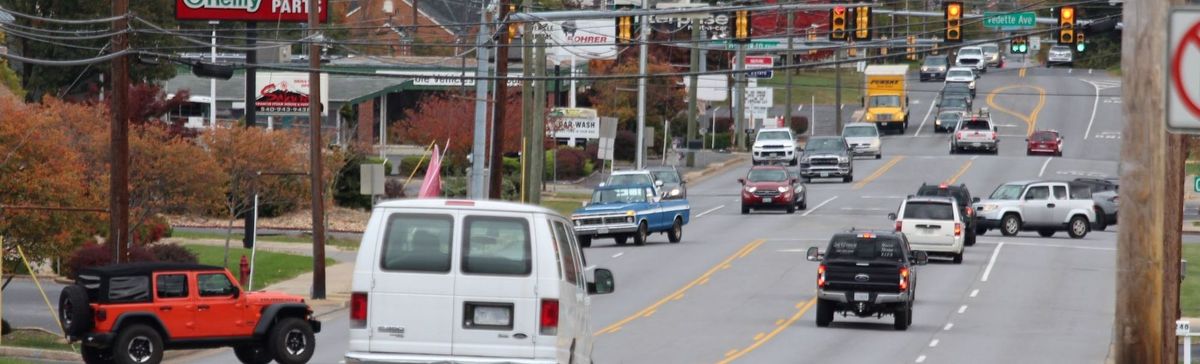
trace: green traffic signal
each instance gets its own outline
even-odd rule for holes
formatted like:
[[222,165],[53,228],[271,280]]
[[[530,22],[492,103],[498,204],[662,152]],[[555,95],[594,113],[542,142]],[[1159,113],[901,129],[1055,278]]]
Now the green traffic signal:
[[1086,48],[1085,43],[1078,43],[1077,42],[1076,47],[1077,52],[1084,52]]
[[1020,47],[1020,53],[1027,53],[1028,49],[1026,44],[1021,44]]

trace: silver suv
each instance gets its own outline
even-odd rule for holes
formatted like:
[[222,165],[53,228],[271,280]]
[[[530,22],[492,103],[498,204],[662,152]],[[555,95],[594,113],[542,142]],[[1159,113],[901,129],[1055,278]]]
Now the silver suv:
[[1051,237],[1058,231],[1067,231],[1070,237],[1077,239],[1083,238],[1091,230],[1090,223],[1095,221],[1095,209],[1091,191],[1084,183],[1040,180],[1015,182],[999,185],[987,200],[976,200],[973,204],[977,212],[977,233],[982,234],[989,229],[999,229],[1004,236],[1013,236],[1022,231],[1036,230],[1041,237]]

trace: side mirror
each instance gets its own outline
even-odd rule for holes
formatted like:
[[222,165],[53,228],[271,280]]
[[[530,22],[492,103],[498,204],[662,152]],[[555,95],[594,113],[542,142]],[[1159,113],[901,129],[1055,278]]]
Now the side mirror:
[[809,247],[806,253],[806,260],[815,262],[823,259],[823,255],[819,251],[818,247]]
[[888,214],[887,216],[889,220],[895,221],[897,218],[898,217],[896,213],[893,212]]
[[592,282],[588,282],[587,289],[589,294],[607,294],[612,293],[615,289],[615,281],[612,273],[610,270],[603,268],[596,268],[594,271],[594,276],[595,280]]
[[236,287],[232,287],[232,295],[233,299],[238,299],[240,296],[241,291],[240,289]]
[[928,262],[928,254],[924,251],[914,251],[913,254],[912,263],[916,265],[926,265]]
[[744,178],[738,178],[738,180],[739,184],[743,184],[743,186],[746,182]]
[[973,202],[971,203],[979,203],[981,202],[981,198],[979,197],[973,197],[971,201]]

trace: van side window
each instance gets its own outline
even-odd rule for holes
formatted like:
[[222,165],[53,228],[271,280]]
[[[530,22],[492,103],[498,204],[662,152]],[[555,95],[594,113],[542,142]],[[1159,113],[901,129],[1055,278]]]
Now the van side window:
[[453,220],[449,215],[392,214],[388,219],[382,251],[381,267],[383,270],[445,273],[450,271],[451,261],[451,243]]
[[462,269],[463,273],[506,275],[526,275],[531,273],[532,262],[529,226],[527,220],[518,218],[472,216],[465,219],[464,226]]
[[562,222],[554,221],[552,224],[555,232],[557,249],[562,258],[562,264],[563,274],[566,281],[572,284],[577,284],[578,280],[577,259],[570,243],[570,237]]

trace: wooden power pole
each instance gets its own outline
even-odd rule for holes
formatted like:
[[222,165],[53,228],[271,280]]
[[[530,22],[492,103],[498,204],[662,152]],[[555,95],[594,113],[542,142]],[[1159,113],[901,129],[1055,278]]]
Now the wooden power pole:
[[1126,2],[1123,6],[1124,29],[1122,43],[1122,65],[1126,66],[1123,78],[1124,125],[1120,166],[1122,212],[1118,240],[1116,284],[1116,308],[1113,337],[1116,363],[1178,363],[1178,352],[1173,323],[1178,316],[1178,294],[1180,274],[1180,237],[1182,213],[1183,156],[1185,152],[1182,136],[1169,134],[1166,128],[1164,93],[1167,76],[1165,65],[1167,35],[1166,24],[1169,6],[1182,4],[1181,0],[1143,0]]
[[[129,216],[128,212],[129,200],[128,182],[129,170],[128,117],[129,63],[127,54],[114,58],[111,63],[112,84],[110,138],[111,155],[110,166],[110,193],[109,204],[110,218],[108,242],[114,250],[114,262],[128,262],[128,244],[130,240],[128,236]],[[128,0],[112,0],[112,15],[118,17],[113,22],[113,29],[119,30],[128,28]],[[112,47],[114,52],[125,52],[129,47],[127,33],[122,32],[112,35]]]
[[490,180],[489,199],[503,200],[503,149],[505,130],[508,126],[505,122],[507,98],[507,87],[508,59],[510,30],[508,26],[509,0],[500,0],[498,23],[498,31],[497,50],[495,56],[495,74],[496,78],[493,114],[492,141],[490,148]]
[[[323,186],[322,151],[323,142],[321,135],[322,120],[321,87],[321,42],[313,39],[309,46],[309,81],[310,85],[309,94],[310,143],[310,171],[312,202],[313,269],[313,279],[311,297],[315,299],[324,299],[326,295],[325,274],[325,232]],[[319,25],[319,1],[308,1],[308,36],[312,37],[320,32]]]

